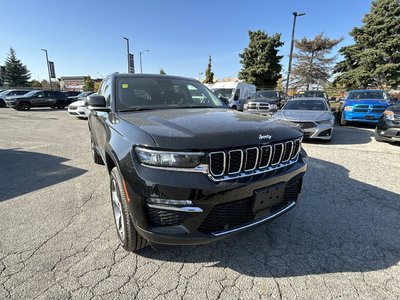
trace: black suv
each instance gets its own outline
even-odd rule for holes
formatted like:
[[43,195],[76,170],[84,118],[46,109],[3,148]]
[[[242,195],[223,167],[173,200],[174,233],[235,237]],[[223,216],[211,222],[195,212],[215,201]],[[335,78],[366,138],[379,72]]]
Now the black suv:
[[110,176],[111,200],[117,232],[122,245],[126,250],[135,251],[148,245],[172,244],[176,245],[205,244],[255,226],[277,217],[295,206],[302,186],[302,179],[307,169],[307,155],[301,148],[302,133],[299,129],[284,122],[256,115],[246,114],[230,109],[208,89],[196,80],[163,75],[121,74],[115,73],[104,79],[97,94],[87,97],[86,104],[91,111],[88,122],[90,131],[93,158],[95,163],[105,163]]
[[68,102],[68,99],[65,93],[58,91],[51,91],[35,90],[37,91],[32,91],[26,94],[21,96],[7,97],[5,102],[7,107],[10,107],[15,109],[24,111],[28,110],[32,107],[46,107],[57,108],[62,109],[66,107]]
[[269,115],[275,113],[282,105],[283,96],[282,92],[274,90],[260,90],[255,93],[252,97],[245,102],[244,107],[244,111],[246,112],[264,115]]
[[375,131],[375,140],[379,142],[400,142],[400,102],[387,108],[383,113],[379,119]]
[[29,92],[31,90],[23,89],[12,89],[10,90],[4,90],[0,92],[0,107],[6,107],[5,100],[6,97],[23,95]]

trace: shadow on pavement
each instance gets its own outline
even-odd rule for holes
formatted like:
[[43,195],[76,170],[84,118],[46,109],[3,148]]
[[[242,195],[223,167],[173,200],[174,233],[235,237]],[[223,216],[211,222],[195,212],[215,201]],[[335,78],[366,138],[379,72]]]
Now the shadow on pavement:
[[269,223],[235,236],[209,245],[178,247],[156,252],[151,249],[145,249],[138,254],[152,259],[172,261],[183,263],[205,263],[209,266],[231,269],[242,274],[258,277],[284,277],[345,272],[363,272],[386,269],[395,265],[400,261],[400,195],[350,178],[348,170],[340,165],[318,159],[310,158],[309,170],[305,178],[303,190],[297,207],[286,215],[280,217]]
[[0,202],[28,193],[44,188],[81,175],[88,171],[85,170],[61,164],[69,159],[41,153],[22,151],[15,149],[0,149]]
[[364,128],[360,127],[350,126],[340,126],[338,125],[334,127],[333,133],[333,137],[331,142],[321,140],[311,139],[304,139],[302,142],[312,144],[343,145],[366,144],[370,142],[374,139],[374,132],[369,129]]

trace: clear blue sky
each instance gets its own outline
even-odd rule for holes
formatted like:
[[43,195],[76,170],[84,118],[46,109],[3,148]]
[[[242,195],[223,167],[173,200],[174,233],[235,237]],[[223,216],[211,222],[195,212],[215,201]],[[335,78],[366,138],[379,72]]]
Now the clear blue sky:
[[306,37],[311,38],[322,32],[331,38],[346,37],[340,46],[353,43],[348,33],[355,26],[360,26],[362,18],[370,10],[371,0],[252,0],[248,1],[206,0],[197,1],[181,0],[151,0],[141,1],[127,0],[105,1],[80,1],[76,0],[62,1],[2,0],[0,4],[1,17],[0,30],[0,64],[3,64],[11,45],[16,51],[18,56],[31,72],[33,79],[47,79],[45,55],[40,49],[44,48],[48,50],[50,60],[55,61],[56,76],[89,75],[96,78],[114,72],[126,72],[127,67],[125,35],[130,39],[131,50],[135,55],[136,72],[139,72],[139,51],[146,49],[151,51],[143,54],[143,73],[159,73],[159,68],[164,68],[167,74],[171,74],[198,78],[200,72],[205,72],[209,53],[213,59],[213,70],[217,78],[228,77],[236,77],[241,67],[238,55],[248,44],[248,30],[263,30],[269,34],[280,33],[285,44],[280,50],[280,54],[286,57],[281,61],[286,70],[290,44],[290,37],[294,11],[305,12],[305,16],[298,18],[296,30],[296,38]]

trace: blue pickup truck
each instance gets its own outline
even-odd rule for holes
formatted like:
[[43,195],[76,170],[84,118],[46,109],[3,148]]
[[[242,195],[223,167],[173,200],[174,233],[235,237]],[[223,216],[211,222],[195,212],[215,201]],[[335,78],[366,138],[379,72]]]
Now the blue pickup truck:
[[347,123],[352,121],[356,122],[377,123],[379,118],[389,105],[390,102],[389,97],[384,91],[380,90],[353,90],[348,92],[347,96],[345,97],[344,102],[339,111],[340,125],[345,126],[347,125]]

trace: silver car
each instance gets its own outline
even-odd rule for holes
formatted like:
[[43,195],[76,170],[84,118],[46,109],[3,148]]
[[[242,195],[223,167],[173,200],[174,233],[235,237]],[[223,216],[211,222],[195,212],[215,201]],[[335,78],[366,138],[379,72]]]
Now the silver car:
[[274,118],[288,121],[295,124],[304,131],[304,138],[317,139],[331,141],[333,133],[333,129],[335,122],[335,118],[326,100],[319,98],[295,98],[290,100],[283,106],[281,110],[274,114]]

